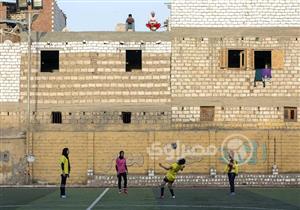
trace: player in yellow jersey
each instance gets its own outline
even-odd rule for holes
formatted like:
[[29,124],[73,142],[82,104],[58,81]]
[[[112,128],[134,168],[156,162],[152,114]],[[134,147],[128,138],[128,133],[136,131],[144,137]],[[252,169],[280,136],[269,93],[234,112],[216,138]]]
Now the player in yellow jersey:
[[64,148],[62,152],[62,155],[60,159],[59,158],[59,162],[61,170],[61,177],[60,194],[61,198],[66,198],[66,195],[65,190],[67,178],[70,176],[71,167],[70,165],[69,154],[69,150],[68,148]]
[[176,163],[171,164],[171,166],[167,167],[163,166],[160,162],[159,165],[159,166],[168,171],[163,180],[160,186],[161,188],[161,198],[164,198],[164,188],[167,183],[168,185],[168,187],[172,195],[172,198],[175,198],[175,196],[173,188],[173,184],[176,178],[177,173],[181,170],[181,171],[184,169],[186,160],[182,158],[183,159],[179,159]]
[[229,153],[229,161],[224,170],[224,172],[228,174],[228,178],[230,186],[230,195],[235,195],[235,182],[234,184],[235,179],[238,174],[238,163],[235,159],[234,161],[234,156],[232,152],[230,155]]

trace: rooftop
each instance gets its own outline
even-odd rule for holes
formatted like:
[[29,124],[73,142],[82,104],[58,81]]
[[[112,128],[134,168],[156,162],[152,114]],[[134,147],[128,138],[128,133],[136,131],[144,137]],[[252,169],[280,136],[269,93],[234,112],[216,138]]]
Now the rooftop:
[[[178,28],[175,29],[170,32],[47,32],[49,33],[41,32],[36,32],[32,34],[33,41],[44,42],[51,41],[49,42],[78,41],[126,41],[140,41],[151,42],[160,40],[163,41],[170,41],[174,37],[240,37],[296,37],[300,37],[300,28],[281,28],[275,27],[261,28],[257,28],[251,27],[253,28],[186,28],[182,29]],[[26,41],[27,39],[26,33],[21,34],[22,41]]]
[[[159,41],[157,40],[166,41],[170,41],[171,37],[169,32],[51,32],[45,33],[41,32],[37,32],[32,34],[33,41],[44,42],[51,41],[49,42],[53,42],[70,41],[68,42],[77,41],[119,41],[140,41],[142,40],[146,42]],[[21,34],[22,41],[26,41],[27,39],[26,33]]]

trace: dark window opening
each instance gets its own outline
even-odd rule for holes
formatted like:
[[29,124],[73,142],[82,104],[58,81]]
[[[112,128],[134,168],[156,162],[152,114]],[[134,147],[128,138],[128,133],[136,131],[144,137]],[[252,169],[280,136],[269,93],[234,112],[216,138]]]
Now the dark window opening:
[[126,50],[126,72],[131,72],[132,70],[141,69],[142,69],[142,51],[140,50]]
[[122,112],[122,119],[124,124],[130,124],[131,122],[131,112]]
[[59,70],[59,51],[41,51],[41,72],[53,72],[55,70]]
[[297,107],[284,107],[284,121],[287,122],[297,122]]
[[295,110],[291,110],[290,115],[291,120],[294,120],[295,118]]
[[52,112],[51,116],[52,114],[52,123],[55,124],[61,124],[62,122],[62,113],[60,112]]
[[255,51],[255,69],[264,69],[268,64],[268,68],[269,68],[273,67],[271,66],[272,62],[270,61],[272,61],[271,56],[272,58],[271,51]]
[[214,121],[214,119],[215,107],[211,106],[202,106],[204,107],[200,107],[200,121]]
[[245,55],[244,50],[229,50],[228,53],[228,68],[241,68],[245,66]]

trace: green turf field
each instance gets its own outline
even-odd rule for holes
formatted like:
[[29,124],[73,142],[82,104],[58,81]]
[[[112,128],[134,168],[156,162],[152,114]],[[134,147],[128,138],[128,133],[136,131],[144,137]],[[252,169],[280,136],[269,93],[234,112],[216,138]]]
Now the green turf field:
[[159,197],[159,188],[129,188],[129,195],[119,194],[115,188],[108,189],[98,188],[67,188],[68,199],[63,199],[59,198],[59,189],[51,188],[44,189],[30,188],[0,188],[0,209],[22,209],[26,210],[33,209],[49,209],[53,210],[60,209],[87,209],[93,207],[89,209],[120,210],[169,210],[180,209],[184,210],[197,209],[245,209],[254,210],[277,209],[300,209],[300,189],[294,188],[238,188],[236,196],[230,196],[227,189],[201,188],[197,189],[179,188],[175,189],[176,199],[171,198],[168,190],[166,189],[166,196],[162,201]]

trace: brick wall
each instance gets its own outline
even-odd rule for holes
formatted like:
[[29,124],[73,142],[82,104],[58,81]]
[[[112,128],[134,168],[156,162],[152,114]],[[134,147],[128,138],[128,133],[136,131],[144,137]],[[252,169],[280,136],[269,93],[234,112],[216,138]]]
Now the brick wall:
[[[103,41],[89,41],[85,44],[78,42],[67,42],[69,43],[54,42],[49,45],[44,42],[38,43],[34,43],[32,48],[33,52],[33,59],[32,96],[32,103],[36,102],[40,105],[45,104],[58,104],[62,105],[69,104],[117,103],[165,103],[170,101],[169,80],[170,82],[170,58],[171,46],[170,42],[163,42],[159,45],[154,42],[146,42],[144,46],[137,42],[128,42],[124,45],[117,42],[110,42],[107,44]],[[59,50],[60,67],[58,72],[48,73],[40,72],[40,50]],[[142,70],[135,70],[132,72],[125,72],[126,61],[125,56],[126,49],[142,49]],[[27,63],[25,51],[23,51],[21,69],[22,69],[21,80],[21,101],[25,103],[27,100],[26,96],[27,84],[26,69]]]
[[[147,175],[149,170],[154,171],[156,175],[162,175],[165,173],[158,165],[159,162],[166,164],[176,161],[180,157],[185,156],[187,160],[187,165],[182,175],[195,174],[204,174],[208,175],[211,168],[215,168],[218,174],[222,174],[224,169],[223,146],[232,140],[236,141],[237,137],[248,139],[244,143],[242,148],[246,151],[252,151],[249,159],[240,159],[240,174],[246,174],[261,173],[268,174],[272,173],[272,168],[273,164],[277,165],[281,174],[286,173],[299,173],[300,169],[298,162],[300,145],[298,140],[300,135],[299,131],[287,131],[280,130],[276,131],[238,130],[223,131],[219,130],[211,130],[207,131],[190,131],[128,132],[36,132],[33,136],[33,153],[36,157],[36,161],[33,165],[33,175],[35,180],[45,183],[59,183],[59,166],[57,162],[63,147],[70,147],[70,158],[72,166],[72,171],[70,183],[86,183],[88,177],[87,173],[89,169],[96,175],[115,175],[114,163],[119,151],[124,149],[127,160],[130,174],[134,175],[138,174]],[[215,146],[216,153],[198,153],[206,150],[210,145],[210,150]],[[177,141],[178,148],[176,151],[172,150],[170,144]],[[190,151],[197,147],[197,155],[194,156]]]
[[40,12],[38,17],[32,24],[32,29],[33,31],[50,32],[52,31],[52,16],[53,4],[53,0],[44,0],[43,3],[43,8]]
[[276,0],[272,1],[258,0],[245,0],[241,1],[231,0],[173,0],[171,10],[171,28],[184,27],[300,27],[300,0]]
[[45,32],[58,31],[62,31],[62,29],[66,27],[66,17],[62,10],[58,7],[56,0],[44,0],[43,3],[43,8],[40,12],[38,18],[33,22],[32,26],[32,30],[34,31]]
[[35,133],[33,136],[34,140],[33,149],[36,160],[33,166],[33,178],[37,181],[50,181],[53,183],[58,183],[60,178],[61,169],[59,165],[59,159],[61,155],[63,147],[67,147],[70,149],[71,177],[73,176],[71,182],[76,183],[83,183],[86,181],[87,173],[88,148],[87,145],[87,133],[69,133],[65,132],[60,134],[52,133]]
[[[70,109],[72,111],[66,112],[62,112],[62,124],[85,125],[89,124],[100,125],[119,125],[123,124],[122,115],[121,111],[101,111],[103,112],[95,111],[87,111],[83,108],[81,112],[75,111],[75,112]],[[142,124],[151,124],[155,125],[164,124],[170,124],[170,120],[171,112],[167,112],[161,111],[162,112],[154,111],[150,111],[145,109],[145,112],[134,110],[131,114],[131,124],[141,125]],[[43,124],[43,125],[52,123],[51,113],[50,111],[46,112],[47,111],[36,112],[33,116],[33,123],[36,124]],[[123,111],[128,111],[128,108],[125,108]],[[3,115],[7,113],[4,111]]]
[[[25,119],[21,117],[24,116],[25,116],[25,112],[20,112],[18,107],[16,106],[13,107],[15,108],[8,108],[4,106],[4,103],[2,103],[0,115],[0,120],[1,134],[4,135],[6,129],[7,130],[22,130],[19,128],[21,128],[24,122],[21,121]],[[7,105],[10,106],[10,104]]]
[[1,2],[0,3],[0,19],[1,19],[5,20],[7,17],[7,6],[5,5]]
[[[172,127],[177,128],[186,129],[209,128],[215,127],[220,128],[243,128],[276,129],[282,129],[286,128],[291,129],[299,129],[300,127],[299,119],[295,122],[286,122],[284,118],[284,106],[270,106],[266,107],[256,106],[249,106],[245,105],[237,106],[226,105],[220,106],[219,105],[215,106],[210,105],[214,108],[213,113],[214,117],[210,120],[205,119],[201,119],[202,114],[200,110],[201,110],[201,106],[172,106]],[[299,110],[300,108],[298,105],[297,109]],[[289,104],[289,101],[284,103]]]
[[[174,39],[172,47],[172,97],[253,97],[251,96],[260,97],[278,97],[283,96],[300,97],[300,67],[299,63],[300,41],[297,37],[282,38],[278,37],[269,37],[259,38],[256,42],[256,37],[221,37],[217,38],[185,37],[180,36]],[[283,69],[273,68],[271,84],[267,83],[265,89],[260,81],[257,83],[257,87],[254,87],[255,72],[253,66],[249,67],[254,55],[247,55],[248,68],[246,70],[232,69],[222,69],[220,62],[221,53],[223,49],[234,49],[275,50],[281,50],[284,52],[283,63]]]
[[[212,127],[243,128],[247,127],[258,128],[292,128],[297,129],[300,125],[299,121],[287,124],[284,120],[284,106],[299,107],[300,81],[299,48],[300,50],[299,34],[292,35],[289,37],[284,37],[277,35],[272,30],[273,38],[268,32],[260,33],[254,30],[238,29],[230,32],[230,29],[207,29],[198,29],[183,30],[177,29],[172,43],[171,93],[172,97],[172,118],[173,126],[181,128],[202,128]],[[272,78],[270,83],[266,82],[265,88],[262,82],[257,82],[254,86],[255,70],[254,52],[259,51],[270,50],[272,59]],[[245,52],[245,67],[236,69],[228,68],[227,64],[228,60],[228,55],[224,57],[224,50],[226,53],[231,49],[243,49]],[[215,107],[213,122],[202,122],[200,110],[201,106],[211,106]],[[276,52],[280,52],[280,56],[275,56]]]
[[20,91],[20,73],[21,53],[20,44],[0,44],[0,76],[1,74],[0,81],[0,102],[17,102],[19,101]]

